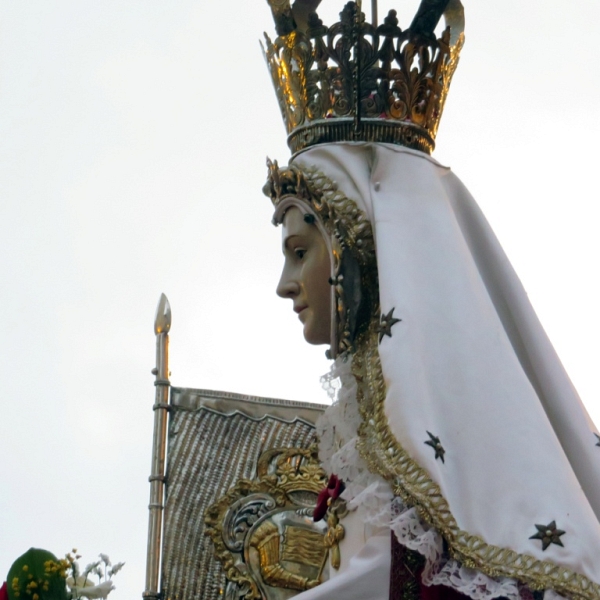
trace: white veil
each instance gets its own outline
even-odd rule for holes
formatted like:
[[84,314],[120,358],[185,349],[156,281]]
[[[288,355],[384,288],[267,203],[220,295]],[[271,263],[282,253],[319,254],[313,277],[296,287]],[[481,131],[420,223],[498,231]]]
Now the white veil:
[[566,597],[599,598],[600,592],[600,438],[540,324],[520,282],[473,198],[454,174],[423,153],[388,144],[344,143],[315,146],[294,157],[292,165],[318,168],[370,217],[376,245],[381,313],[398,319],[379,342],[377,362],[382,378],[380,399],[370,378],[369,401],[382,415],[368,420],[362,442],[363,454],[373,469],[385,475],[395,491],[417,506],[421,517],[443,534],[452,555],[492,577],[510,577],[537,589],[553,589]]

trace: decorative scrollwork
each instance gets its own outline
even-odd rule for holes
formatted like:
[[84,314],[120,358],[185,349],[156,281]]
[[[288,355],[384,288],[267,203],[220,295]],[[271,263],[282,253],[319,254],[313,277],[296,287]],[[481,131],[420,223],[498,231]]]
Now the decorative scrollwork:
[[263,493],[257,493],[244,497],[243,501],[239,500],[233,504],[229,510],[223,523],[223,539],[225,544],[229,550],[238,552],[242,550],[245,537],[248,531],[256,522],[261,517],[269,511],[276,508],[276,504],[270,494]]
[[326,476],[318,464],[316,445],[309,448],[277,448],[266,451],[258,458],[256,480],[241,480],[205,512],[206,533],[212,539],[216,557],[220,561],[228,580],[227,597],[248,600],[259,600],[270,598],[268,590],[275,588],[304,591],[319,584],[327,555],[324,525],[313,523],[312,514],[318,493],[326,483]]
[[437,2],[432,20],[430,13],[415,19],[411,27],[403,31],[399,26],[396,11],[391,10],[379,26],[368,23],[355,2],[348,2],[340,14],[340,21],[329,27],[325,26],[315,12],[309,14],[306,28],[296,27],[291,13],[272,6],[279,36],[273,41],[266,35],[265,57],[268,64],[288,134],[288,142],[293,154],[316,143],[360,140],[394,143],[431,153],[448,91],[464,41],[462,7],[459,1],[455,0],[447,13],[450,23],[438,39],[432,32],[448,2]]

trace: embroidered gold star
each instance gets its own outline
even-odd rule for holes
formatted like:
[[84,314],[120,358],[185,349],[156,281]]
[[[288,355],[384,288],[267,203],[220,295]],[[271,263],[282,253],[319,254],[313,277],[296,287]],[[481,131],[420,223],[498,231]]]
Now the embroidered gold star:
[[431,446],[435,451],[435,459],[440,458],[443,463],[445,462],[444,458],[445,450],[442,445],[439,438],[428,431],[427,432],[428,436],[429,434],[430,439],[424,442],[427,445]]
[[542,550],[544,551],[552,544],[558,545],[562,547],[563,545],[560,537],[566,533],[565,531],[557,529],[555,520],[550,523],[551,524],[545,525],[534,524],[538,531],[538,532],[528,539],[538,539],[542,541]]
[[392,337],[391,329],[394,324],[400,322],[402,319],[397,319],[393,317],[393,313],[396,308],[392,308],[390,312],[386,315],[381,315],[381,321],[379,327],[379,342],[380,344],[384,336]]

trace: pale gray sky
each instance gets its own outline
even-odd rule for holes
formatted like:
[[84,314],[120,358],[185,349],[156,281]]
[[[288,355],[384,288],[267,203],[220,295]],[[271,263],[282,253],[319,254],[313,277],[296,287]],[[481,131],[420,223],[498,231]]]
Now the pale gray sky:
[[[171,369],[173,384],[325,402],[317,379],[328,367],[321,348],[306,347],[291,307],[273,294],[280,268],[279,232],[270,225],[271,207],[261,193],[267,154],[283,163],[288,159],[284,130],[258,44],[262,31],[274,32],[268,8],[263,0],[202,1],[114,0],[7,0],[0,5],[0,275],[1,279],[0,362],[4,372],[0,448],[0,578],[15,557],[34,544],[62,554],[75,546],[90,560],[101,551],[128,563],[117,579],[113,600],[139,597],[143,589],[154,385],[150,373],[154,359],[153,315],[160,292],[168,294],[173,310]],[[600,133],[597,30],[600,8],[598,0],[507,0],[500,2],[466,0],[467,39],[439,133],[437,159],[452,166],[480,203],[522,279],[536,309],[592,416],[600,423],[597,341],[600,337],[598,269],[600,216],[595,145]],[[401,25],[408,26],[417,2],[398,3]],[[322,14],[329,23],[343,4],[325,0]]]

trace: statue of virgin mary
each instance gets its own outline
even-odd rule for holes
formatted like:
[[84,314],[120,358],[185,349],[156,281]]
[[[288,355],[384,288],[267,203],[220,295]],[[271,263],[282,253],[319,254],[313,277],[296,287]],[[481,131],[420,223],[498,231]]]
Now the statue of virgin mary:
[[[392,10],[381,25],[366,22],[358,4],[347,3],[337,24],[326,28],[315,14],[271,1],[279,37],[265,49],[294,156],[285,168],[269,160],[266,192],[275,207],[273,222],[282,226],[285,265],[276,293],[292,301],[308,342],[328,345],[332,366],[324,380],[334,400],[318,425],[320,461],[330,477],[329,512],[342,500],[346,509],[331,520],[331,534],[340,545],[330,580],[299,595],[298,599],[388,600],[468,597],[476,600],[562,598],[593,600],[600,598],[600,438],[547,337],[520,282],[478,206],[457,176],[430,156],[442,110],[463,40],[461,2],[424,0],[411,26],[402,31]],[[442,12],[447,26],[438,38],[433,33]]]

